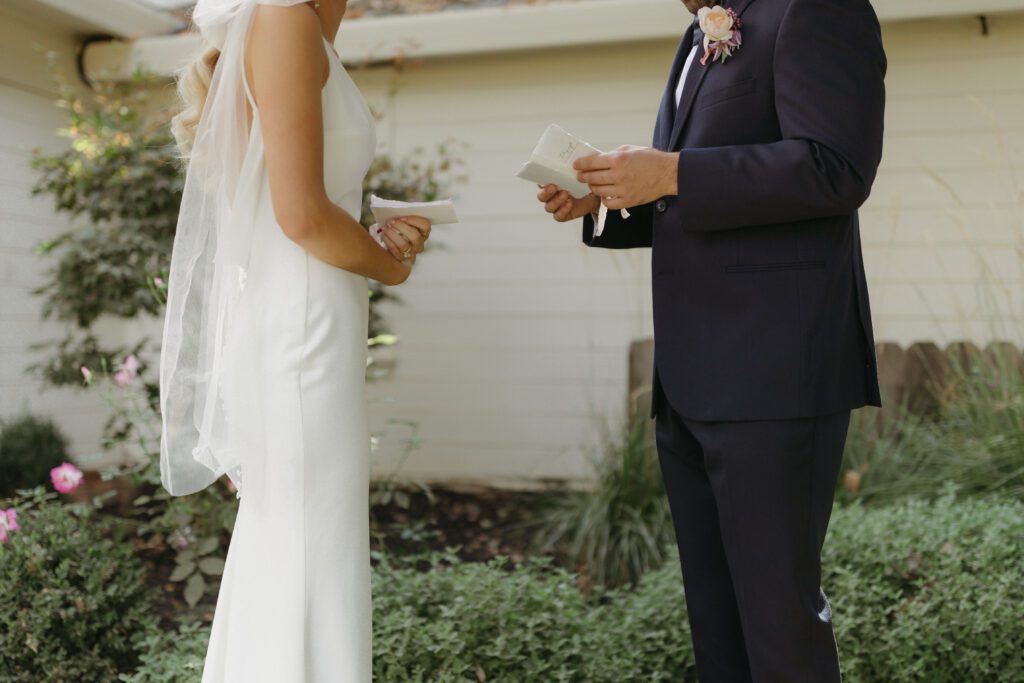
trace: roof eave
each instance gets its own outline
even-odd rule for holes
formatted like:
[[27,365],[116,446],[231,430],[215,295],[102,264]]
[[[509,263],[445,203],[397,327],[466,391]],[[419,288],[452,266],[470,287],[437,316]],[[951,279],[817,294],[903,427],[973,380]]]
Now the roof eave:
[[[531,6],[517,5],[508,7],[367,18],[343,23],[337,42],[344,60],[350,64],[386,62],[398,58],[419,59],[639,41],[677,39],[689,19],[681,4],[662,0],[595,0]],[[88,76],[128,77],[141,67],[157,75],[171,75],[197,48],[200,40],[192,34],[139,39],[128,44],[100,44],[91,46],[85,57]],[[1024,11],[1024,0],[973,0],[969,7],[961,0],[874,0],[881,22],[1002,12]],[[72,3],[76,0],[47,0]]]
[[179,17],[144,5],[134,0],[33,0],[38,4],[66,15],[86,29],[92,31],[99,30],[120,38],[133,38],[170,33],[181,29],[184,23]]

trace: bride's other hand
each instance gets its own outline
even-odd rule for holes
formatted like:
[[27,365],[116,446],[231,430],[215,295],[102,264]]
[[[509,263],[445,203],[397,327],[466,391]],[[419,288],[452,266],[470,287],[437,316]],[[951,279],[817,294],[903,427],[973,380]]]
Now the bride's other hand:
[[566,191],[553,184],[550,184],[542,187],[537,196],[538,200],[545,205],[545,210],[552,215],[557,222],[569,222],[597,212],[600,206],[600,200],[592,194],[580,199],[574,198]]
[[410,259],[414,260],[416,255],[424,251],[426,241],[429,237],[432,226],[429,220],[419,217],[405,217],[390,220],[381,228],[381,236],[391,254],[396,260],[403,261]]

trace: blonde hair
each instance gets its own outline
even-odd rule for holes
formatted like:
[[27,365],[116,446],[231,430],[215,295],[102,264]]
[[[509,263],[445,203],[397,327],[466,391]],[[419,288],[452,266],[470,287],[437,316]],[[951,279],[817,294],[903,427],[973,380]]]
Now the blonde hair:
[[221,53],[217,48],[206,46],[197,57],[177,73],[177,90],[182,109],[171,121],[171,130],[183,157],[187,158],[190,154],[202,113],[205,105],[214,71]]

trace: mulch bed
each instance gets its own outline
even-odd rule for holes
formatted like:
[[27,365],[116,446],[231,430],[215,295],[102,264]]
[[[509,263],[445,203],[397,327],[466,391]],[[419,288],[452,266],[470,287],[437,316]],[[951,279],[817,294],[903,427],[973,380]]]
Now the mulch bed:
[[530,553],[540,514],[551,493],[511,491],[482,488],[470,490],[439,490],[410,492],[409,505],[392,504],[374,507],[371,512],[371,526],[375,550],[386,550],[389,554],[406,555],[430,551],[436,552],[451,550],[463,561],[485,562],[500,556],[514,563],[522,563]]

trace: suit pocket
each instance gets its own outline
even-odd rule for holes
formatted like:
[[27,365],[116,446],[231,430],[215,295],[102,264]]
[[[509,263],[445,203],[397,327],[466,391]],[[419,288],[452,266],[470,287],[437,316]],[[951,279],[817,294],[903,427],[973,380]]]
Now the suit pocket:
[[719,88],[709,92],[701,92],[698,96],[698,111],[703,110],[730,100],[736,99],[755,92],[757,79],[754,76]]
[[785,271],[821,269],[826,265],[823,261],[802,261],[800,262],[790,262],[740,265],[726,266],[725,271],[732,273],[762,272]]

